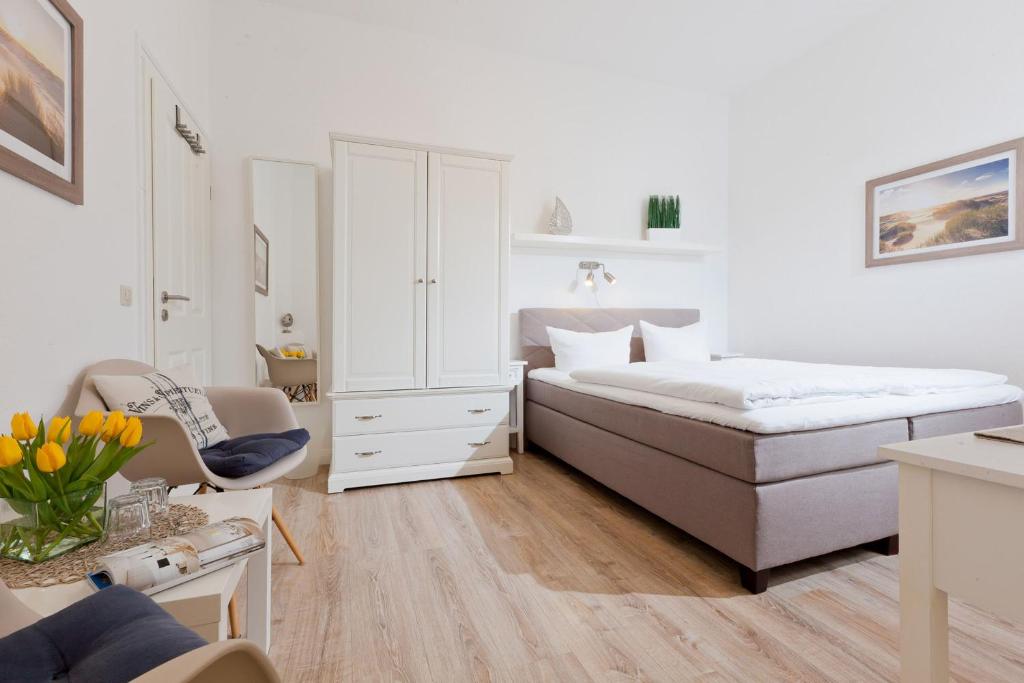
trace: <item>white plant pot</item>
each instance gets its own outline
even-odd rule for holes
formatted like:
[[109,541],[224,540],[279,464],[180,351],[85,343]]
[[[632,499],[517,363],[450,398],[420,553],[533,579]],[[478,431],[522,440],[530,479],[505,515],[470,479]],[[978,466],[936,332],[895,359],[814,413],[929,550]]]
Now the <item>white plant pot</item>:
[[681,235],[681,229],[677,228],[646,228],[647,240],[653,242],[676,242],[680,241]]

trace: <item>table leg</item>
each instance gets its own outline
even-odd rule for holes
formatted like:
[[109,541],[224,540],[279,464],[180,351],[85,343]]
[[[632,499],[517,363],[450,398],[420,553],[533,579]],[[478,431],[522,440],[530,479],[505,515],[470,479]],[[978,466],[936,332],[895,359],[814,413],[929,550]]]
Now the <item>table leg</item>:
[[518,433],[517,434],[517,450],[519,454],[523,454],[525,450],[525,426],[524,403],[524,382],[520,378],[516,391]]
[[266,653],[270,649],[271,595],[271,546],[273,535],[270,515],[268,514],[263,526],[266,543],[265,549],[249,557],[247,566],[246,599],[246,614],[247,638],[262,648]]
[[948,595],[934,586],[933,571],[932,524],[932,470],[900,463],[899,470],[900,578],[901,630],[901,679],[906,682],[948,683]]

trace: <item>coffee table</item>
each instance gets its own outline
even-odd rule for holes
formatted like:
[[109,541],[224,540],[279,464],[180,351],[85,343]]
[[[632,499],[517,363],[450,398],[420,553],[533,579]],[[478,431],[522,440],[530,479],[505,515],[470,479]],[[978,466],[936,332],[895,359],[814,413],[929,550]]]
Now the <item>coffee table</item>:
[[[212,523],[231,517],[246,517],[255,520],[262,528],[266,538],[266,548],[237,563],[154,595],[153,599],[180,622],[211,642],[228,639],[228,603],[237,588],[244,571],[248,569],[245,604],[247,637],[267,652],[270,645],[271,526],[272,490],[267,488],[189,496],[173,496],[170,502],[193,505],[206,511]],[[45,617],[93,593],[85,581],[42,588],[28,588],[13,590],[14,594],[29,607]]]

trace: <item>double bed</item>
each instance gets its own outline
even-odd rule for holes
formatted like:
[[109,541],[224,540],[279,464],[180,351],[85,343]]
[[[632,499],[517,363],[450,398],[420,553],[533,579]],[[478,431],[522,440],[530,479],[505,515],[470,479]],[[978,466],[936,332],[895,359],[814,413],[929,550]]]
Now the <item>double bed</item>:
[[665,327],[682,327],[699,322],[699,311],[692,309],[522,309],[519,314],[523,358],[531,369],[525,384],[525,420],[527,440],[737,561],[742,584],[754,594],[766,590],[771,568],[865,543],[887,553],[897,550],[897,465],[877,460],[878,447],[889,443],[1022,423],[1020,391],[1005,384],[975,387],[966,391],[906,396],[868,396],[854,400],[746,409],[639,390],[645,383],[631,376],[607,378],[593,372],[586,383],[556,369],[546,327],[582,332],[606,332],[634,324],[630,361],[644,361],[639,320]]

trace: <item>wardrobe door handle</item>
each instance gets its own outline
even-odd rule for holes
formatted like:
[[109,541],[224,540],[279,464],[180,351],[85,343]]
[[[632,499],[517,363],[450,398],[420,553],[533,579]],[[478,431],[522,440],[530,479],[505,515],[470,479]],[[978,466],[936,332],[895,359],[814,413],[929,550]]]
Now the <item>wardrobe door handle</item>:
[[418,278],[416,281],[417,284],[422,284],[424,283],[424,279],[422,278]]
[[438,280],[435,278],[431,278],[430,283],[431,284],[438,284]]
[[477,442],[470,442],[467,444],[473,447],[480,447],[488,445],[492,442],[488,440],[489,441]]
[[376,415],[367,415],[355,416],[355,419],[361,421],[368,421],[380,418],[383,416],[378,414]]
[[488,412],[492,411],[491,410],[490,408],[483,408],[481,409],[468,409],[468,412],[472,414],[480,414]]
[[356,457],[368,457],[380,454],[383,451],[379,450],[372,450],[374,451],[369,451],[355,452]]

